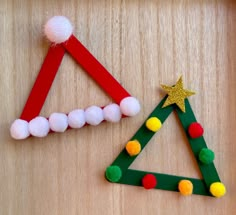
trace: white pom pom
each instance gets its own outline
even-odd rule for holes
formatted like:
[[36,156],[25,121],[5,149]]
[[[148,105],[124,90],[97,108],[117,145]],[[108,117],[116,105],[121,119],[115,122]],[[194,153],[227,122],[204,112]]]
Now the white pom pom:
[[104,119],[103,112],[101,108],[96,106],[90,106],[92,107],[88,107],[85,111],[85,117],[86,121],[88,124],[96,126],[97,125],[101,123]]
[[62,113],[52,113],[49,118],[49,125],[52,131],[59,132],[63,132],[67,129],[68,125],[68,119],[66,114]]
[[50,41],[56,43],[60,43],[64,42],[69,39],[69,38],[72,34],[73,30],[73,27],[68,19],[69,18],[67,18],[63,16],[55,16],[48,20],[48,21],[45,26],[44,30],[45,34]]
[[78,109],[71,111],[68,115],[68,122],[70,127],[73,128],[80,128],[84,126],[85,124],[86,123],[84,110],[80,109]]
[[39,117],[41,116],[37,117],[33,119],[29,122],[29,130],[31,135],[38,137],[43,137],[47,136],[48,133],[50,129],[49,127],[49,123],[47,119],[43,117]]
[[29,131],[28,122],[24,120],[18,119],[16,119],[12,124],[10,129],[10,133],[12,137],[12,138],[17,139],[23,139],[27,138],[30,134]]
[[122,113],[127,116],[134,116],[138,113],[139,113],[141,108],[140,105],[139,101],[136,98],[132,97],[127,97],[123,99],[120,104],[120,108]]
[[110,122],[119,122],[121,118],[121,114],[122,116],[119,105],[115,104],[111,104],[109,105],[108,105],[103,109],[104,119]]

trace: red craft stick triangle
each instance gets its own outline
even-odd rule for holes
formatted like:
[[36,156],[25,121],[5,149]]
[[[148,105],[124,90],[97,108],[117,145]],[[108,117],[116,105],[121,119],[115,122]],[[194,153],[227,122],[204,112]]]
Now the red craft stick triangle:
[[[21,114],[20,119],[15,120],[12,125],[10,130],[12,138],[19,139],[24,139],[30,136],[43,137],[47,135],[50,131],[57,132],[62,132],[76,124],[74,128],[79,128],[86,124],[96,125],[105,120],[113,122],[117,122],[122,117],[136,115],[140,110],[140,105],[137,99],[131,96],[94,56],[90,53],[72,33],[72,27],[67,17],[57,16],[50,19],[45,26],[45,33],[52,43],[29,96]],[[39,117],[40,112],[53,82],[62,60],[66,52],[70,54],[97,83],[116,103],[106,106],[103,108],[93,106],[85,110],[80,109],[75,111],[71,114],[55,113],[50,115],[48,119],[43,117]]]

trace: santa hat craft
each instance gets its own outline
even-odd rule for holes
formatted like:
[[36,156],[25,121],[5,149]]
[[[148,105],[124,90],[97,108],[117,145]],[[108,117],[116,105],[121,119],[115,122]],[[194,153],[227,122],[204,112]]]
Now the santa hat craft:
[[[53,16],[46,24],[44,29],[46,37],[52,42],[33,87],[19,119],[16,119],[12,124],[10,130],[11,136],[15,139],[24,139],[30,136],[41,137],[45,137],[50,132],[63,132],[69,128],[80,128],[87,124],[96,126],[105,120],[111,122],[118,122],[122,117],[131,116],[135,116],[140,110],[140,105],[138,100],[130,95],[119,83],[101,64],[81,43],[73,34],[73,28],[69,20],[63,16]],[[77,62],[97,83],[115,102],[104,107],[92,106],[85,109],[76,109],[67,114],[61,113],[53,113],[47,118],[39,116],[42,107],[55,77],[61,62],[66,52],[68,52]]]

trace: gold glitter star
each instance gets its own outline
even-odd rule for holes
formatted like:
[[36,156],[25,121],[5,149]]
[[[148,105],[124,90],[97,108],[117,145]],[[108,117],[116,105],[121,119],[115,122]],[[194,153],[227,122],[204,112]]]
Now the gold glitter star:
[[173,104],[175,104],[180,108],[182,112],[185,112],[185,98],[189,97],[190,96],[195,94],[195,92],[184,89],[183,88],[183,84],[182,75],[177,82],[175,86],[171,87],[172,86],[161,85],[162,88],[167,92],[168,96],[165,102],[162,107],[163,108]]

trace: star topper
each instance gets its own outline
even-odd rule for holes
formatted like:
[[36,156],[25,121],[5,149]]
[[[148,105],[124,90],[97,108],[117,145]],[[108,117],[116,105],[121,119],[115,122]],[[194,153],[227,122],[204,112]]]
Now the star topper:
[[175,86],[173,86],[161,85],[162,88],[167,92],[168,96],[165,102],[162,107],[163,108],[173,104],[175,104],[179,107],[182,112],[185,112],[185,98],[189,97],[190,96],[195,94],[195,92],[188,90],[183,88],[183,84],[182,75],[177,82]]

